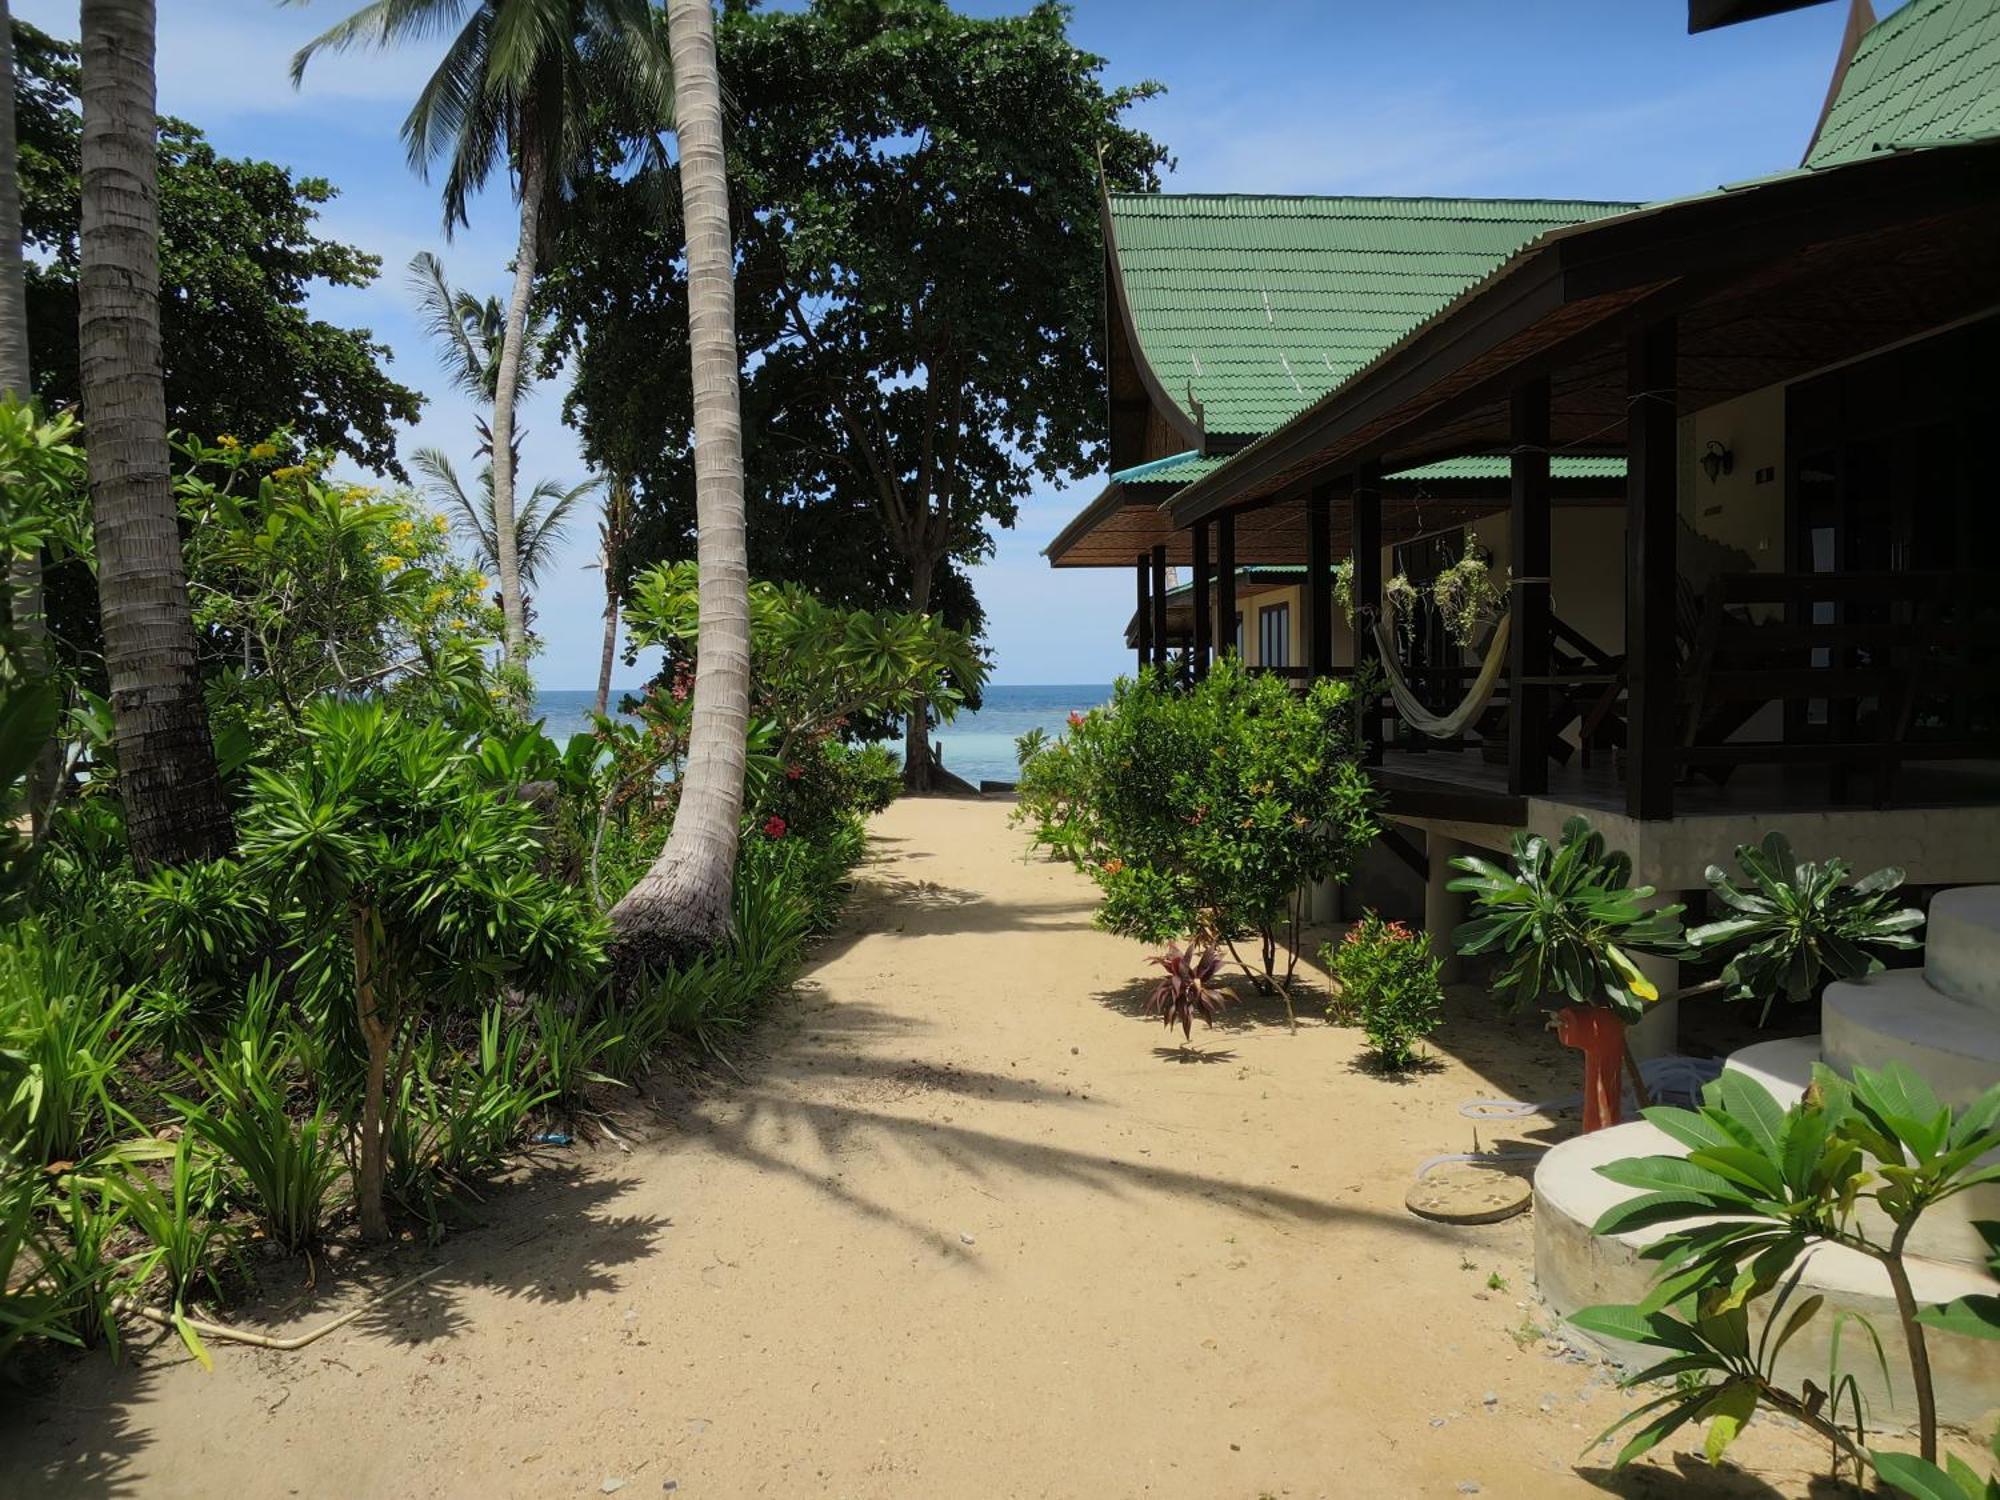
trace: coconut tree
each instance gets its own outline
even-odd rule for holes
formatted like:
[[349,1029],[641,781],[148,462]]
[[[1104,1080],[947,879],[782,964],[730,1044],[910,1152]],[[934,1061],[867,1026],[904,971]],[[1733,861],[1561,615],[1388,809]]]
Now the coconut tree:
[[[495,404],[506,328],[506,311],[498,296],[479,297],[450,283],[440,258],[427,250],[412,257],[407,274],[447,375],[457,389],[489,410]],[[531,355],[542,348],[547,336],[548,319],[532,312],[524,333],[525,354],[515,391],[515,410],[532,393],[533,384]],[[493,440],[489,418],[475,417],[482,455],[490,454]],[[516,427],[510,447],[509,468],[518,473],[521,432]]]
[[604,630],[594,710],[600,717],[607,713],[616,646],[621,595],[620,574],[624,552],[630,541],[633,522],[633,494],[630,480],[618,475],[609,484],[599,526],[599,556],[594,566],[602,570],[605,591]]
[[672,109],[672,74],[649,0],[373,0],[297,52],[291,67],[296,85],[319,50],[386,48],[456,30],[436,71],[425,84],[401,128],[410,163],[422,176],[444,161],[443,203],[446,234],[467,221],[467,203],[502,162],[511,168],[519,216],[515,266],[495,373],[491,430],[499,578],[508,655],[518,659],[527,639],[515,538],[514,415],[525,367],[530,302],[544,222],[576,175],[589,165],[594,107],[650,130],[665,126]]
[[155,7],[151,0],[82,0],[79,340],[82,396],[105,648],[120,778],[131,850],[140,868],[223,855],[233,843],[230,815],[223,799],[197,669],[196,647],[175,506],[170,486],[158,295],[158,221],[155,86]]
[[[427,447],[414,452],[411,465],[425,477],[425,493],[451,513],[455,527],[473,546],[475,562],[482,568],[496,569],[500,546],[492,463],[481,466],[477,491],[467,491],[450,459],[438,448]],[[565,538],[572,515],[603,483],[595,478],[568,488],[555,479],[541,479],[515,508],[513,546],[523,593],[536,587],[558,544]]]
[[750,650],[747,548],[733,264],[714,20],[710,0],[668,0],[667,23],[678,94],[676,125],[687,250],[697,522],[698,640],[688,759],[671,833],[658,861],[609,914],[620,944],[620,966],[657,963],[716,942],[728,932],[746,765]]

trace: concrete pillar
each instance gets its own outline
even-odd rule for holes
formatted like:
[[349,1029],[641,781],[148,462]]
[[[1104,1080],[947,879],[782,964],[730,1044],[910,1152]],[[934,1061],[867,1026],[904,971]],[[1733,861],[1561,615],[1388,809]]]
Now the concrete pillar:
[[[1678,1000],[1664,1000],[1649,1006],[1643,1019],[1627,1028],[1627,1038],[1634,1057],[1641,1060],[1678,1053]],[[1681,987],[1680,964],[1676,960],[1645,955],[1633,955],[1636,965],[1664,997]],[[1650,907],[1685,900],[1684,893],[1666,891],[1647,903]]]
[[1440,960],[1442,981],[1447,984],[1460,982],[1464,965],[1452,946],[1451,932],[1465,920],[1466,897],[1446,889],[1447,883],[1457,875],[1449,861],[1465,852],[1465,844],[1428,830],[1425,834],[1427,874],[1424,902],[1424,926],[1432,951]]

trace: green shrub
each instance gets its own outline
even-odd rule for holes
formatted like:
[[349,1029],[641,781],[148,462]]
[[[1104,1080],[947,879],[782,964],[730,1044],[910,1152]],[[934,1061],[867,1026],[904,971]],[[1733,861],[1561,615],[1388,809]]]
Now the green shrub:
[[1356,1012],[1379,1065],[1392,1072],[1407,1069],[1421,1058],[1420,1044],[1441,1022],[1443,996],[1439,963],[1424,937],[1399,922],[1386,921],[1371,910],[1336,943],[1323,946],[1320,955],[1339,985],[1342,1001]]
[[113,1200],[71,1177],[59,1201],[59,1241],[52,1235],[40,1267],[46,1284],[61,1307],[62,1326],[78,1345],[88,1348],[108,1347],[115,1356],[120,1350],[114,1303],[134,1285],[136,1268],[145,1266],[147,1255],[122,1255],[117,1250],[127,1211]]
[[102,969],[71,937],[53,937],[40,923],[28,921],[0,941],[0,1140],[19,1142],[39,1162],[73,1161],[104,1137],[121,1113],[111,1090],[119,1067],[133,1043],[124,1021],[130,996],[112,993]]
[[[87,1184],[125,1209],[132,1224],[152,1246],[141,1266],[140,1279],[156,1270],[162,1272],[175,1326],[192,1353],[206,1364],[207,1356],[183,1311],[199,1285],[220,1298],[221,1288],[215,1274],[218,1257],[233,1246],[238,1233],[223,1217],[223,1187],[215,1158],[188,1130],[171,1147],[154,1140],[137,1141],[111,1149],[94,1168]],[[155,1181],[146,1164],[165,1161],[164,1181]]]
[[[1152,944],[1187,937],[1224,943],[1265,987],[1284,988],[1296,963],[1301,894],[1316,880],[1344,877],[1375,834],[1375,796],[1362,769],[1350,685],[1325,678],[1298,693],[1277,676],[1251,673],[1231,655],[1188,690],[1153,672],[1118,682],[1111,705],[1072,718],[1064,738],[1033,756],[1022,774],[1038,841],[1069,858],[1098,884],[1104,895],[1098,924]],[[1261,941],[1261,965],[1244,964],[1235,944],[1252,935]],[[1287,953],[1282,979],[1275,969],[1281,929]]]
[[525,1033],[497,1004],[487,1007],[480,1017],[476,1049],[470,1054],[444,1051],[433,1036],[425,1036],[402,1079],[397,1106],[391,1116],[387,1191],[404,1209],[423,1220],[433,1241],[442,1236],[447,1215],[475,1181],[500,1169],[533,1111],[555,1096],[538,1078],[539,1056],[524,1040]]
[[262,976],[222,1044],[208,1051],[192,1069],[204,1099],[173,1098],[190,1131],[229,1165],[229,1189],[251,1209],[273,1243],[293,1254],[313,1247],[321,1236],[327,1200],[346,1169],[339,1148],[343,1133],[325,1098],[316,1099],[309,1109],[294,1103],[287,1082],[292,1071],[290,1037],[274,1023],[275,985],[268,975]]

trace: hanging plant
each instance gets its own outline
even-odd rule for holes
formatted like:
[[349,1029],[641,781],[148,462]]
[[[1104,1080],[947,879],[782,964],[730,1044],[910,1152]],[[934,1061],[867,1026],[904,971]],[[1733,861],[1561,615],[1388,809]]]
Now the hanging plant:
[[1472,647],[1484,632],[1504,614],[1507,607],[1508,577],[1504,570],[1496,578],[1489,554],[1469,540],[1463,556],[1441,570],[1431,585],[1430,597],[1451,639],[1461,647]]
[[[1395,623],[1399,639],[1408,645],[1415,613],[1421,601],[1421,593],[1403,573],[1396,573],[1383,582],[1383,596]],[[1354,622],[1353,571],[1351,559],[1344,559],[1335,565],[1333,587],[1335,602],[1351,628]]]

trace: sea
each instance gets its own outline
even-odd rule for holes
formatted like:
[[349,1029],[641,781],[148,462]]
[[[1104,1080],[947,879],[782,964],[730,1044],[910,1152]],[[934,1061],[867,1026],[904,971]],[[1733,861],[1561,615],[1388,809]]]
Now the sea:
[[[1013,782],[1017,773],[1015,739],[1036,726],[1053,737],[1064,729],[1069,713],[1086,711],[1110,700],[1110,684],[1078,685],[999,685],[986,687],[978,712],[962,712],[950,723],[939,726],[932,734],[948,770],[976,784],[982,780]],[[536,711],[550,737],[563,744],[571,735],[588,731],[594,691],[546,689],[537,693]],[[635,689],[614,688],[611,698],[614,705]]]

